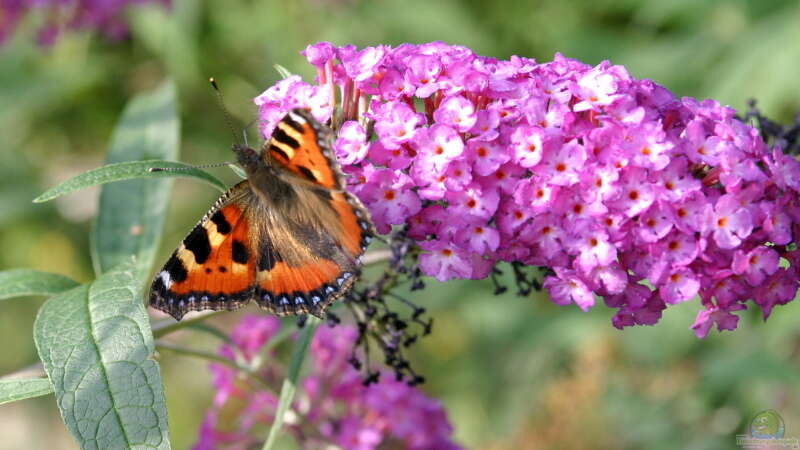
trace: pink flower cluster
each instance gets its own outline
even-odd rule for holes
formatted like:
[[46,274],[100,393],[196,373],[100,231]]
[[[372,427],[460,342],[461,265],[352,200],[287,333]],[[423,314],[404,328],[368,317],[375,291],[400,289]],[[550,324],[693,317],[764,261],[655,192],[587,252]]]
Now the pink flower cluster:
[[[323,326],[317,329],[310,348],[312,367],[303,380],[303,389],[299,390],[292,408],[295,417],[284,425],[297,437],[300,448],[321,448],[333,444],[345,449],[366,450],[380,448],[429,449],[435,448],[444,450],[460,448],[450,440],[452,428],[441,405],[418,390],[394,379],[390,373],[383,373],[378,382],[364,387],[362,375],[348,363],[357,335],[354,328],[340,325],[334,328]],[[264,429],[272,423],[277,403],[276,394],[247,378],[239,371],[221,364],[211,364],[216,395],[200,431],[200,438],[194,450],[251,448],[266,436],[254,436],[254,428]],[[252,366],[262,350],[279,329],[280,322],[272,316],[245,316],[232,333],[231,344],[222,346],[219,355]],[[269,385],[280,386],[281,376],[271,361],[254,375]]]
[[278,82],[255,99],[265,138],[289,108],[308,107],[321,122],[331,119],[337,136],[334,149],[349,178],[349,187],[367,206],[379,231],[386,233],[395,225],[407,225],[407,233],[424,251],[419,262],[424,273],[442,281],[454,278],[485,278],[498,260],[552,268],[544,284],[555,304],[575,304],[586,311],[599,295],[609,307],[619,309],[612,322],[617,327],[656,323],[666,307],[699,296],[703,306],[691,328],[703,338],[715,322],[719,329],[735,329],[740,311],[751,298],[767,318],[774,306],[792,301],[798,286],[798,253],[789,247],[800,218],[800,163],[776,149],[770,152],[756,130],[734,118],[734,111],[711,100],[679,99],[653,81],[633,79],[624,68],[604,62],[594,67],[558,55],[548,64],[516,56],[507,61],[478,56],[467,48],[439,43],[358,48],[350,45],[339,47],[324,42],[309,46],[303,53],[318,72],[316,84],[308,84],[295,75]]
[[103,1],[81,0],[0,0],[0,44],[12,35],[17,25],[25,16],[34,11],[46,17],[45,23],[39,31],[38,36],[38,42],[42,45],[50,45],[54,43],[60,33],[65,30],[90,29],[97,29],[110,38],[115,39],[123,37],[127,31],[124,14],[128,5],[155,1],[166,6],[171,6],[171,0],[107,0]]

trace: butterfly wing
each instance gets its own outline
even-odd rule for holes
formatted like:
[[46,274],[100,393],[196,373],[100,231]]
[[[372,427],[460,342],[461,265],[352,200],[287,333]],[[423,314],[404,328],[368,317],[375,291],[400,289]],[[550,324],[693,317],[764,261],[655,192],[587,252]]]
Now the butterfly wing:
[[233,187],[218,200],[212,208],[192,230],[154,279],[149,296],[150,305],[171,315],[178,320],[188,311],[209,310],[235,310],[245,305],[253,296],[255,282],[257,254],[253,250],[255,242],[251,230],[253,220],[250,211],[255,198],[247,180],[243,181]]
[[262,158],[266,164],[280,167],[301,180],[328,189],[343,190],[343,176],[333,153],[332,144],[332,132],[328,127],[321,124],[307,111],[302,109],[293,109],[277,125],[270,139],[264,145],[262,149]]
[[373,229],[368,212],[357,198],[343,190],[343,176],[332,151],[332,135],[329,129],[315,120],[307,110],[296,109],[291,111],[277,125],[270,140],[265,143],[261,155],[265,163],[278,169],[281,178],[293,187],[293,199],[288,209],[271,211],[271,223],[261,234],[255,297],[259,305],[278,315],[309,313],[320,316],[328,305],[345,293],[356,279],[360,265],[360,258],[370,241]]
[[319,317],[332,302],[346,293],[357,277],[361,262],[360,258],[370,241],[370,226],[364,209],[358,205],[350,204],[348,194],[341,192],[333,192],[328,199],[312,193],[300,203],[307,202],[305,210],[317,212],[318,217],[299,221],[273,216],[270,225],[264,228],[260,237],[259,257],[257,265],[255,298],[259,305],[277,315],[304,314],[309,313]]

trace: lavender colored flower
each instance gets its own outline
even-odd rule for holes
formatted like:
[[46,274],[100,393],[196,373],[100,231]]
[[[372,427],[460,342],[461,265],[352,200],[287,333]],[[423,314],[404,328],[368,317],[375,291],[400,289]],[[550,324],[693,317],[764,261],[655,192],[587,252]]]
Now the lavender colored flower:
[[735,312],[754,304],[767,317],[775,306],[791,302],[798,288],[798,252],[794,232],[800,228],[800,162],[765,144],[757,130],[735,119],[735,111],[712,100],[679,98],[650,80],[634,80],[623,67],[604,62],[593,67],[557,54],[551,63],[519,57],[503,60],[479,56],[464,47],[435,42],[421,45],[382,46],[364,49],[321,43],[309,46],[304,53],[318,71],[314,85],[290,76],[257,98],[262,132],[268,137],[275,123],[290,107],[305,105],[322,121],[330,120],[338,137],[336,150],[351,189],[372,212],[377,228],[383,233],[407,224],[406,236],[418,242],[422,272],[439,280],[486,277],[498,261],[546,267],[551,274],[544,283],[555,303],[591,308],[597,295],[618,312],[612,322],[615,327],[656,323],[667,306],[700,297],[698,320],[690,327],[702,338],[715,323],[720,330],[736,328]]
[[0,44],[11,36],[20,20],[28,14],[39,14],[47,18],[44,24],[38,33],[37,41],[42,45],[52,45],[63,31],[94,29],[100,32],[110,39],[121,39],[127,32],[127,26],[124,18],[124,14],[129,5],[150,2],[160,3],[167,7],[171,6],[171,0],[114,0],[106,1],[76,0],[1,0],[0,5]]
[[[303,380],[291,409],[294,418],[285,424],[286,431],[298,437],[299,447],[313,449],[334,445],[347,449],[371,450],[379,448],[430,449],[459,449],[451,439],[452,428],[440,403],[429,398],[418,389],[395,379],[391,373],[382,373],[377,382],[365,387],[361,374],[349,363],[358,334],[355,328],[341,325],[333,328],[323,326],[318,329],[310,345],[310,370]],[[270,360],[249,377],[227,366],[214,363],[210,364],[217,393],[200,430],[196,450],[226,448],[230,449],[251,448],[265,438],[255,434],[255,429],[264,429],[273,422],[277,403],[275,393],[280,385],[279,368],[274,360]],[[231,343],[220,347],[220,355],[253,367],[262,348],[275,336],[280,322],[272,316],[245,316],[233,331]]]

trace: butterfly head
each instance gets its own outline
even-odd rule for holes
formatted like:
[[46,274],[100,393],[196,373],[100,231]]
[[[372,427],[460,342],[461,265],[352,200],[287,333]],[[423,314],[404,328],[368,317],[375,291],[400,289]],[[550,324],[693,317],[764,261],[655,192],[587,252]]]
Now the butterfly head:
[[249,176],[258,170],[265,167],[265,165],[258,152],[250,147],[236,143],[232,146],[232,150],[236,154],[239,165],[244,168],[248,175]]

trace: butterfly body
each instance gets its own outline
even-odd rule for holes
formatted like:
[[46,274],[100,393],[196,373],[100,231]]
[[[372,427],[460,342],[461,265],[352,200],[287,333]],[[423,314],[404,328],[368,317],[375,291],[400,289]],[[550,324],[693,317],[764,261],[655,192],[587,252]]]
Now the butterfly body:
[[278,315],[309,314],[321,316],[328,305],[348,291],[359,271],[361,257],[374,233],[368,212],[356,197],[344,190],[343,178],[331,150],[331,131],[316,121],[306,110],[292,110],[277,126],[272,136],[259,151],[241,146],[233,146],[238,160],[248,178],[234,186],[218,200],[184,240],[154,279],[149,296],[151,306],[166,312],[179,320],[189,310],[235,310],[254,300],[263,308]]

